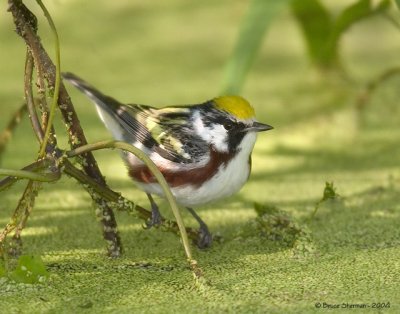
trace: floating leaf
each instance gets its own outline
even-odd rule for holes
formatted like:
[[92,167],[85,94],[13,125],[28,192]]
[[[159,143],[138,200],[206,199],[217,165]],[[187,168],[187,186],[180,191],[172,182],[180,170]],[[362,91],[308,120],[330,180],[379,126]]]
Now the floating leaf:
[[15,281],[21,283],[26,283],[31,284],[44,282],[48,277],[49,275],[42,260],[40,256],[30,256],[24,255],[19,258],[17,268],[10,274],[10,278]]

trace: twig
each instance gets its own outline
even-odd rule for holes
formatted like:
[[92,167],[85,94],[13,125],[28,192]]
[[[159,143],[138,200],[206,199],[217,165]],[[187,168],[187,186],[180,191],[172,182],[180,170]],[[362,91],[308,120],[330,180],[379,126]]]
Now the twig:
[[[30,49],[34,58],[37,68],[42,67],[43,74],[48,82],[50,87],[54,89],[56,77],[56,70],[54,65],[41,43],[39,38],[36,34],[37,25],[36,18],[22,2],[21,0],[8,0],[9,6],[8,10],[12,13],[17,33],[23,38]],[[65,87],[61,83],[58,103],[64,122],[66,125],[70,143],[72,148],[87,144],[86,139],[75,111]],[[122,252],[122,248],[113,211],[100,200],[94,199],[95,203],[102,208],[102,217],[100,217],[100,221],[103,227],[103,237],[109,243],[108,252],[109,256],[118,257]],[[85,154],[78,160],[85,172],[87,174],[96,180],[100,185],[106,185],[105,181],[91,152]]]
[[[42,99],[41,103],[44,107],[42,117],[47,115],[47,106],[44,100],[44,87],[43,78],[47,81],[49,88],[58,91],[59,86],[59,95],[53,99],[53,104],[58,103],[69,136],[69,140],[72,150],[77,149],[75,153],[79,152],[78,161],[83,169],[83,173],[63,158],[62,151],[57,148],[55,142],[48,143],[48,136],[52,127],[51,118],[51,112],[49,118],[41,121],[47,121],[46,132],[43,137],[43,126],[36,129],[39,140],[42,139],[41,153],[45,150],[54,157],[58,159],[57,169],[60,169],[79,180],[83,181],[81,175],[85,176],[89,185],[84,185],[99,209],[101,222],[103,226],[103,236],[109,242],[108,251],[109,255],[115,257],[121,255],[122,249],[112,208],[125,209],[129,212],[137,211],[140,217],[150,218],[152,213],[133,203],[128,202],[118,194],[109,189],[98,167],[97,163],[89,149],[85,151],[80,147],[88,144],[75,111],[65,87],[59,80],[59,61],[56,68],[42,45],[40,40],[36,33],[37,29],[37,22],[35,17],[20,0],[8,0],[9,10],[13,16],[17,32],[26,42],[38,72],[39,90]],[[164,193],[171,204],[177,223],[163,219],[163,223],[169,230],[180,231],[183,238],[185,251],[196,278],[201,277],[201,271],[196,262],[192,257],[186,231],[173,197],[164,178],[153,163],[155,175],[165,189]],[[141,158],[146,160],[147,155],[128,144],[120,142],[113,146],[133,152]],[[18,215],[18,227],[15,239],[19,239],[19,231],[23,228],[30,211],[26,209],[23,216]],[[31,103],[31,108],[33,115],[37,114],[32,101],[31,83],[32,71],[24,83],[31,88],[26,93]],[[32,197],[32,203],[35,195],[29,192],[28,186],[26,192],[20,200],[20,204],[24,203],[24,197]],[[43,5],[41,5],[55,34],[55,27]],[[6,183],[2,186],[7,186],[14,180],[9,178],[0,182]],[[189,236],[197,238],[197,232],[189,229]],[[116,200],[110,202],[105,195]],[[18,206],[15,213],[20,210],[21,206]],[[149,169],[153,167],[149,164]],[[42,2],[37,0],[40,5]],[[28,185],[33,184],[29,181]],[[133,206],[126,206],[128,204]]]
[[10,221],[3,230],[0,234],[0,256],[2,256],[5,250],[5,241],[7,236],[11,231],[15,229],[17,225],[21,222],[21,217],[26,211],[30,211],[33,206],[37,192],[40,186],[37,182],[29,181],[22,196],[21,197],[17,206]]
[[29,171],[22,170],[6,169],[0,168],[0,176],[8,176],[15,177],[21,179],[27,179],[35,181],[44,182],[52,182],[58,180],[60,177],[60,173],[58,170],[50,173],[37,173]]
[[[68,175],[80,182],[85,187],[93,189],[97,193],[105,199],[110,202],[117,204],[117,210],[124,211],[137,216],[137,217],[146,221],[150,219],[152,215],[151,211],[147,210],[139,205],[128,200],[123,197],[118,193],[110,189],[109,187],[101,185],[71,164],[68,160],[62,160],[63,171]],[[178,224],[174,221],[168,220],[162,217],[161,218],[161,225],[165,231],[169,231],[179,235],[179,229]],[[186,226],[186,231],[190,240],[197,241],[199,235],[197,230]]]
[[37,115],[33,98],[32,83],[32,78],[34,62],[33,57],[31,52],[27,48],[26,57],[25,67],[24,86],[25,97],[27,104],[27,106],[32,127],[40,144],[43,140],[44,134]]
[[[21,169],[21,170],[25,171],[34,172],[38,172],[43,170],[49,167],[51,160],[46,158],[37,161]],[[14,176],[8,176],[0,181],[0,192],[8,188],[18,181],[18,178]]]
[[73,157],[89,151],[91,151],[108,148],[116,148],[124,150],[129,152],[133,154],[146,164],[146,165],[155,177],[162,189],[165,196],[169,203],[178,225],[186,255],[190,263],[194,265],[195,263],[192,256],[189,243],[188,238],[184,224],[174,197],[171,192],[167,183],[164,177],[159,170],[152,160],[142,151],[134,146],[124,142],[114,141],[105,141],[86,145],[65,153],[69,157]]
[[[34,205],[35,200],[38,195],[38,192],[41,187],[41,182],[35,182],[29,181],[29,182],[26,188],[26,194],[25,199],[29,199],[29,203],[24,202],[20,205],[24,210],[15,229],[14,234],[9,244],[9,254],[15,257],[21,255],[22,248],[22,244],[21,233],[25,227]],[[23,196],[21,199],[25,198]]]
[[[117,210],[127,212],[131,214],[135,214],[137,217],[146,221],[151,218],[151,211],[148,210],[139,205],[128,200],[123,197],[118,193],[112,190],[107,186],[102,185],[73,165],[69,160],[64,158],[58,163],[64,173],[76,180],[84,186],[93,190],[107,201],[120,204],[117,208]],[[51,164],[55,165],[55,161],[49,158],[45,158],[37,161],[21,169],[22,170],[33,172],[39,172],[48,168]],[[161,218],[162,223],[161,224],[164,230],[179,234],[179,229],[176,222]],[[0,181],[0,192],[18,181],[18,178],[14,177],[7,177]],[[190,239],[194,241],[198,240],[198,230],[192,228],[186,227],[186,231]],[[63,155],[60,151],[56,154]]]
[[375,79],[374,79],[367,83],[363,90],[359,95],[356,104],[357,109],[361,111],[362,110],[363,110],[370,99],[372,93],[382,84],[389,79],[396,75],[400,75],[400,67],[394,67],[387,70],[386,70],[382,73]]
[[54,43],[55,41],[56,65],[55,86],[54,90],[53,101],[50,110],[50,114],[48,118],[45,134],[40,148],[39,157],[43,157],[45,152],[46,147],[49,140],[56,109],[58,101],[60,86],[61,77],[60,72],[60,47],[58,34],[54,23],[47,9],[41,0],[36,0],[39,5],[43,11],[45,16],[49,23],[55,38]]
[[[44,134],[42,129],[46,129],[47,121],[46,116],[48,116],[46,106],[42,106],[42,120],[43,126],[41,126],[38,118],[33,96],[32,85],[32,78],[34,63],[34,59],[30,50],[27,48],[24,81],[24,89],[30,120],[35,134],[40,144],[46,147],[48,143],[43,143]],[[16,226],[14,234],[10,242],[9,254],[15,257],[21,254],[22,244],[21,234],[26,225],[28,219],[32,210],[34,201],[37,195],[40,184],[29,181],[27,185],[24,193],[20,200],[19,204],[16,210],[20,210],[24,207],[23,213],[17,216],[18,221],[14,222]],[[52,167],[46,167],[52,169],[55,174],[55,180],[60,178],[61,174],[58,168]],[[28,198],[32,199],[30,203],[24,202],[23,200]],[[42,83],[44,79],[38,75]],[[52,140],[55,140],[54,136],[51,136]],[[40,70],[38,70],[38,74],[40,74]],[[50,129],[54,132],[54,131],[53,128]],[[32,206],[28,205],[32,203]],[[44,92],[45,88],[42,89]]]

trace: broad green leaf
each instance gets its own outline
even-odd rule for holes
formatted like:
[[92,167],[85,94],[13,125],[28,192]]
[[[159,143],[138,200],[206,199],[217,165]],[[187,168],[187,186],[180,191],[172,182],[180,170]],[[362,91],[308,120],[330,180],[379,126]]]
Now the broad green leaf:
[[10,278],[16,282],[32,284],[36,283],[40,283],[47,279],[49,275],[42,260],[40,256],[28,256],[26,255],[19,258],[17,268],[10,274]]
[[302,31],[304,35],[309,55],[312,62],[320,65],[325,66],[333,62],[333,57],[327,49],[327,41],[331,33],[332,33],[333,25],[332,17],[325,7],[317,0],[294,0],[291,4],[292,11],[300,25]]
[[241,25],[238,38],[232,54],[227,63],[223,81],[223,94],[239,94],[242,87],[246,76],[258,52],[267,29],[273,19],[280,11],[284,4],[285,4],[290,0],[276,0],[272,1],[260,0],[251,0],[247,13],[244,18]]

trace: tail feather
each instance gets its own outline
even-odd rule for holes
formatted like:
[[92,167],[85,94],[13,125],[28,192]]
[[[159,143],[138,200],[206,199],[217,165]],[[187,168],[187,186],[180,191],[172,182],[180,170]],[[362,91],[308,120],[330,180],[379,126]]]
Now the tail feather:
[[102,93],[94,87],[76,75],[70,72],[62,73],[62,77],[73,85],[86,95],[97,105],[107,112],[115,112],[122,104],[113,98]]
[[118,115],[118,111],[123,105],[113,98],[103,94],[84,80],[74,74],[70,73],[62,73],[63,78],[68,81],[82,92],[89,97],[89,98],[96,106],[97,111],[101,119],[105,125],[111,132],[116,140],[127,140],[125,137],[127,132],[124,129],[125,127],[122,122]]

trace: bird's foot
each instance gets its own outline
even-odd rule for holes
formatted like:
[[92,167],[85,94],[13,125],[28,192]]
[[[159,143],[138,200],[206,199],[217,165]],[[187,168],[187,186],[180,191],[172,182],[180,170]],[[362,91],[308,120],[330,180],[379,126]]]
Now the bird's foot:
[[151,205],[151,218],[144,224],[146,224],[145,228],[148,229],[152,228],[153,227],[158,227],[161,225],[162,221],[162,217],[159,210],[157,205],[150,194],[147,193],[147,195]]
[[150,219],[146,221],[146,229],[149,229],[153,227],[158,227],[161,225],[162,221],[162,217],[158,209],[154,210],[153,208],[152,210],[152,215]]
[[205,249],[211,247],[211,245],[213,241],[213,237],[208,228],[207,225],[203,224],[201,225],[200,225],[198,237],[196,243],[197,247],[201,249]]

